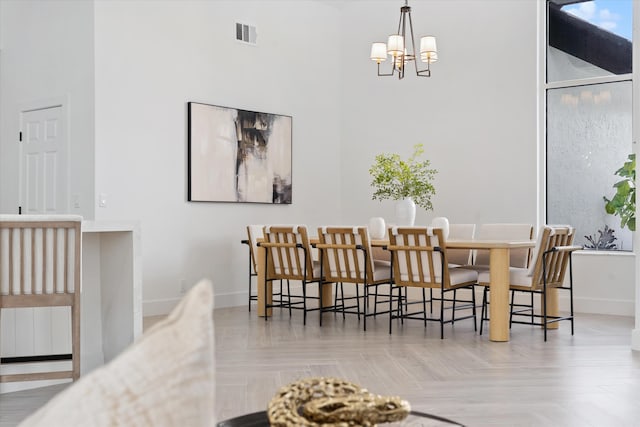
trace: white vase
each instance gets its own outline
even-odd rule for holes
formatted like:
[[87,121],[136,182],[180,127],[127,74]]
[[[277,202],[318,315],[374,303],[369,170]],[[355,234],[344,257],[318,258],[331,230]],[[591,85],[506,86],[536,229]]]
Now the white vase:
[[369,221],[368,227],[370,236],[372,239],[379,240],[384,239],[385,233],[385,223],[384,218],[380,217],[372,217]]
[[443,234],[443,238],[446,240],[448,239],[449,231],[449,222],[447,218],[445,217],[435,217],[437,218],[433,218],[431,225],[434,228],[438,228],[442,229]]
[[415,221],[416,210],[416,206],[414,201],[410,198],[406,198],[396,202],[395,209],[396,222],[398,226],[413,226]]

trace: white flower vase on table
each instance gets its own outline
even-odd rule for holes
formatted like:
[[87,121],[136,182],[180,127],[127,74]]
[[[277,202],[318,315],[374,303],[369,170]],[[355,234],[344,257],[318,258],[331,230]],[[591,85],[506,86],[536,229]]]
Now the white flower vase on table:
[[372,217],[369,221],[368,227],[369,231],[369,234],[372,239],[379,240],[383,239],[385,235],[385,223],[384,218],[380,217]]
[[420,159],[424,152],[423,144],[416,144],[412,155],[405,159],[398,154],[378,154],[369,170],[372,179],[371,185],[374,190],[372,200],[395,200],[395,222],[397,226],[414,226],[416,211],[416,206],[428,211],[433,209],[431,199],[435,192],[433,181],[437,170],[431,169],[429,160]]
[[433,219],[431,223],[431,227],[436,228],[442,229],[443,233],[444,240],[448,239],[449,231],[449,222],[447,218],[445,217],[437,217]]
[[396,224],[399,226],[413,226],[415,222],[416,211],[416,207],[415,203],[412,198],[407,198],[403,199],[396,202],[395,208]]

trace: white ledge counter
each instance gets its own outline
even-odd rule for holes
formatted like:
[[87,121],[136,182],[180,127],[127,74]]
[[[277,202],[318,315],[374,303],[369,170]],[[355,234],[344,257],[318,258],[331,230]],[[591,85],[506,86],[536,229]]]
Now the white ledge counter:
[[139,221],[101,221],[82,221],[82,262],[81,339],[81,373],[85,374],[111,360],[142,334],[142,296],[141,239]]

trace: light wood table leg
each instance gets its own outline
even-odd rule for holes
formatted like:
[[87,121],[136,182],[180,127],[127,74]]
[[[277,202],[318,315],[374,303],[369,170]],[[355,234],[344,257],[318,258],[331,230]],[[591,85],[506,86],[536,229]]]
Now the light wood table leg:
[[[558,297],[558,291],[555,287],[547,290],[546,294],[547,296],[547,316],[558,316],[559,312]],[[555,322],[547,325],[547,329],[558,329],[559,325],[559,322]],[[542,295],[539,297],[541,298],[540,312],[541,316],[543,312],[543,306]]]
[[[322,294],[322,308],[333,306],[334,302],[333,295],[333,288],[334,284],[332,283],[330,284],[324,284],[320,286]],[[321,253],[318,249],[318,253],[314,255],[314,259],[318,259],[322,262]]]
[[491,248],[490,253],[490,326],[490,341],[503,342],[509,341],[509,249],[503,248]]
[[[272,304],[273,300],[272,287],[272,282],[268,282],[266,288],[266,296],[265,293],[265,266],[266,250],[262,247],[258,246],[257,249],[257,311],[259,317],[265,317],[265,297],[268,304]],[[266,316],[272,316],[272,308],[268,307],[266,311]]]
[[333,290],[333,283],[331,284],[326,284],[322,285],[322,307],[330,307],[334,304],[332,288]]

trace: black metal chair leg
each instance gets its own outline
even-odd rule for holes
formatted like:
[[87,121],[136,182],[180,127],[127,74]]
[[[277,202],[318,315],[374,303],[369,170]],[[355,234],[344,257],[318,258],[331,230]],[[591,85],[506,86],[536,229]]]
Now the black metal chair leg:
[[305,283],[302,283],[303,297],[303,325],[306,325],[307,310],[306,299],[307,301],[306,294],[306,287]]
[[531,322],[533,325],[535,320],[534,317],[534,292],[530,293],[530,302],[531,312],[530,319],[531,317]]
[[441,290],[440,303],[440,325],[441,339],[445,338],[444,337],[444,292],[442,288]]
[[426,329],[427,325],[427,321],[426,302],[426,289],[424,288],[422,289],[423,305],[423,318],[424,326]]
[[472,310],[474,321],[474,332],[478,331],[477,330],[477,318],[476,301],[475,288],[472,284],[471,288],[472,296],[472,306],[473,304]]
[[[451,320],[452,326],[455,322],[456,305],[457,293],[457,289],[454,289],[453,292],[453,298],[452,317],[452,322]],[[444,302],[444,298],[443,296],[443,300]]]
[[547,340],[547,309],[546,290],[546,286],[544,286],[542,295],[543,301],[543,318],[544,338],[545,343]]
[[[404,296],[401,295],[401,298],[404,302],[404,312],[401,306],[401,317],[400,317],[402,326],[404,323],[404,316],[406,311],[408,314],[408,299],[407,294],[408,290],[407,287],[404,287]],[[401,294],[403,293],[401,288]]]
[[487,287],[484,287],[483,292],[483,296],[481,314],[479,335],[483,335],[483,327],[486,316],[487,306]]
[[364,316],[363,314],[364,320],[364,331],[366,331],[367,312],[368,292],[367,287],[365,282],[364,287],[364,296],[365,300],[364,307]]
[[433,288],[430,288],[430,299],[429,303],[430,307],[430,314],[433,314]]
[[249,252],[249,269],[248,294],[248,309],[250,313],[251,311],[251,306],[252,296],[251,292],[252,286],[252,268],[251,249]]
[[573,337],[574,333],[574,317],[573,294],[573,288],[572,265],[572,254],[570,254],[569,257],[569,283],[570,301],[570,305],[571,327],[571,334]]
[[393,308],[392,304],[393,296],[393,287],[394,286],[390,285],[390,289],[389,294],[390,292],[389,305],[389,332],[390,336],[392,332],[392,326]]
[[251,293],[251,281],[252,276],[251,271],[252,262],[251,257],[251,253],[249,253],[249,274],[248,293],[248,309],[250,313],[251,311],[251,300],[252,302]]
[[374,316],[377,315],[378,294],[379,292],[379,285],[375,285],[374,305]]
[[513,316],[514,306],[515,291],[511,291],[510,313],[509,318],[509,329],[511,329]]
[[320,328],[322,326],[323,308],[323,303],[322,294],[323,290],[322,288],[323,284],[321,279],[318,284],[319,296],[318,294],[319,300],[319,310],[318,308],[319,314],[319,324]]
[[[291,300],[290,283],[288,278],[287,280],[287,288],[288,302],[289,312],[290,318],[292,315],[292,307]],[[282,284],[281,285],[282,287]]]

